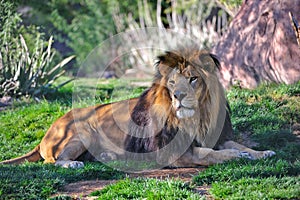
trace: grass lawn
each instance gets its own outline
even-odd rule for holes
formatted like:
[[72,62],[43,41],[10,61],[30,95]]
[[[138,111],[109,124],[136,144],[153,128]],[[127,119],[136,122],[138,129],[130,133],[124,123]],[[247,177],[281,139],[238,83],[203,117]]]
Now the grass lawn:
[[[42,163],[28,163],[18,166],[0,166],[0,199],[44,199],[59,190],[65,184],[82,180],[97,180],[119,179],[122,180],[100,191],[96,191],[92,194],[97,196],[101,199],[126,199],[130,198],[149,199],[194,199],[205,198],[193,193],[193,186],[211,185],[210,193],[216,199],[300,199],[300,144],[293,132],[300,132],[300,112],[300,82],[293,85],[264,85],[254,90],[249,90],[234,88],[227,92],[232,111],[232,118],[237,140],[242,140],[246,136],[257,143],[256,149],[270,149],[276,151],[277,155],[266,160],[252,161],[242,159],[209,167],[203,172],[193,178],[193,182],[189,184],[172,180],[161,180],[141,178],[131,180],[126,178],[123,173],[98,163],[87,163],[83,169],[65,169]],[[68,84],[57,92],[47,97],[48,101],[42,100],[38,103],[31,100],[24,100],[14,103],[11,109],[0,112],[0,161],[21,155],[29,151],[37,145],[49,127],[55,120],[73,107],[82,107],[98,103],[105,103],[138,96],[145,88],[130,85],[135,81],[115,80],[105,80],[104,84],[91,79],[80,79],[75,81],[75,89],[72,84]]]

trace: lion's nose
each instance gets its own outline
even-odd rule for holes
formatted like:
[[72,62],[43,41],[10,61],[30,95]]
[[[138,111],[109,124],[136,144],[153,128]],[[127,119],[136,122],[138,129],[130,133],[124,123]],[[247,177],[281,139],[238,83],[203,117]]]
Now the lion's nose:
[[186,96],[188,95],[184,92],[180,91],[175,91],[174,94],[174,98],[175,98],[180,101]]

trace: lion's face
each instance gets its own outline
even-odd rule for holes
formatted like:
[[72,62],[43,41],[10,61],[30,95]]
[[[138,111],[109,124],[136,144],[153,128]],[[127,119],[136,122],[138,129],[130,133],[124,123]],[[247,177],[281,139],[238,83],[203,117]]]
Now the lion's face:
[[193,116],[198,106],[198,100],[201,94],[200,93],[202,85],[202,79],[199,73],[193,69],[193,66],[189,65],[181,73],[179,69],[173,69],[169,75],[169,79],[168,80],[167,85],[172,101],[172,105],[174,112],[175,110],[177,118],[187,118]]
[[160,57],[161,61],[159,68],[166,86],[169,92],[170,97],[172,101],[172,109],[176,114],[177,118],[181,119],[193,117],[196,112],[199,112],[199,104],[203,103],[207,98],[208,92],[206,81],[205,81],[209,74],[214,73],[215,68],[217,67],[213,57],[209,53],[201,51],[193,54],[189,54],[189,57],[184,57],[179,54],[168,54],[164,57]]

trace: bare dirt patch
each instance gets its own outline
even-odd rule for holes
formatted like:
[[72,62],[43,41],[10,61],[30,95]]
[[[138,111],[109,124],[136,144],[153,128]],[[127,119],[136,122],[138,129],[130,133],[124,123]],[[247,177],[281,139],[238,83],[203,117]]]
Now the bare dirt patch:
[[[114,183],[119,180],[92,180],[90,181],[83,181],[72,183],[67,185],[58,193],[53,196],[69,196],[73,199],[94,199],[96,198],[87,196],[92,192],[96,190],[101,190],[106,186]],[[165,179],[177,179],[181,180],[185,182],[191,182],[193,176],[197,175],[197,174],[202,171],[206,168],[177,168],[175,169],[167,169],[153,170],[136,173],[130,173],[126,175],[130,178],[144,177],[149,178],[155,178],[164,180]],[[209,186],[202,186],[195,188],[196,192],[202,195],[208,195]]]
[[82,181],[69,184],[63,187],[61,191],[51,197],[60,196],[69,196],[73,198],[71,199],[95,199],[92,197],[87,196],[92,192],[94,191],[103,189],[105,186],[116,182],[118,180],[92,180],[90,181]]

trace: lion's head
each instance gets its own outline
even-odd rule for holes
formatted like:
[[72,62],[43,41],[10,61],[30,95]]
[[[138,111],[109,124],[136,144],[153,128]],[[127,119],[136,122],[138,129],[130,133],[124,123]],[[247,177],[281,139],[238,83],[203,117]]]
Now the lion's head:
[[153,84],[140,98],[131,115],[134,123],[131,127],[131,134],[135,137],[131,137],[129,147],[129,151],[141,151],[145,152],[154,151],[165,146],[179,133],[183,135],[187,135],[191,140],[195,140],[198,145],[208,147],[214,147],[222,131],[226,115],[226,102],[223,90],[216,73],[219,66],[219,61],[213,55],[206,51],[190,49],[186,50],[167,52],[159,57],[156,66],[157,69]]
[[157,64],[157,69],[156,82],[164,86],[168,89],[171,100],[173,113],[174,111],[176,116],[178,119],[194,117],[195,112],[199,112],[199,106],[209,99],[209,88],[211,80],[216,78],[216,70],[219,66],[218,60],[211,54],[206,51],[189,50],[185,50],[180,52],[180,51],[169,52],[159,57],[159,60]]

